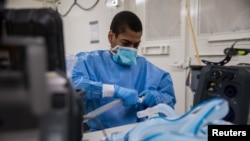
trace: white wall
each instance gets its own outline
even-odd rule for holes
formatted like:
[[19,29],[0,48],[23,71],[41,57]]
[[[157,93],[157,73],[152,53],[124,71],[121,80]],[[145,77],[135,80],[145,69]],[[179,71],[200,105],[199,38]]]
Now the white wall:
[[[116,7],[111,7],[107,4],[109,4],[107,0],[100,0],[95,7],[90,10],[82,10],[79,6],[75,5],[74,5],[72,9],[67,16],[63,17],[64,26],[65,46],[67,55],[68,54],[74,54],[80,51],[86,51],[100,49],[107,49],[109,48],[109,44],[107,38],[110,24],[113,17],[115,13],[124,9],[125,5],[121,3],[120,2],[120,6]],[[99,38],[99,43],[90,43],[91,39],[91,29],[90,22],[94,22],[92,21],[97,21],[98,23],[98,29],[97,33],[98,33],[97,37]],[[58,3],[58,12],[62,15],[64,15],[69,9],[71,5],[72,7],[73,0],[69,1],[63,0],[62,1],[59,5]],[[85,8],[89,8],[89,7],[93,6],[96,1],[90,0],[86,0],[88,1],[78,1],[77,3],[81,6]]]
[[[72,54],[76,53],[80,51],[86,51],[98,49],[108,49],[107,35],[112,14],[113,9],[109,8],[107,8],[104,1],[99,1],[99,3],[92,10],[88,11],[83,10],[81,9],[76,5],[74,5],[74,6],[70,12],[66,17],[63,17],[64,26],[64,30],[66,53],[68,54]],[[91,37],[90,30],[91,32],[90,22],[92,22],[93,21],[98,21],[98,33],[99,43],[95,43],[91,44],[90,41]],[[69,5],[73,5],[71,3],[67,2],[67,4],[61,3],[61,5],[58,5],[58,11],[62,14],[63,14],[69,9]],[[91,1],[92,4],[80,3],[82,7],[88,7],[92,5],[94,1]]]
[[37,8],[44,7],[44,3],[42,1],[34,0],[5,0],[5,8]]

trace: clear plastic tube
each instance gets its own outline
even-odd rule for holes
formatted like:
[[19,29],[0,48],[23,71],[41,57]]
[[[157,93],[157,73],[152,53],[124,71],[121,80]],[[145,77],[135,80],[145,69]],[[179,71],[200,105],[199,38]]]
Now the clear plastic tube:
[[99,115],[113,108],[118,105],[122,104],[124,102],[120,99],[116,99],[118,100],[115,100],[102,106],[98,108],[93,111],[92,111],[87,114],[83,116],[83,123],[87,122],[88,120],[94,118]]

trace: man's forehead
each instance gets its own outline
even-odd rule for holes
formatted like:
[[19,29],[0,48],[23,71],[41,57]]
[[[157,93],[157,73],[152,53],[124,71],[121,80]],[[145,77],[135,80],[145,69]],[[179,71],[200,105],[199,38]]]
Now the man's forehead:
[[125,32],[118,35],[118,38],[125,41],[126,39],[126,41],[135,42],[139,42],[141,39],[142,33],[141,32],[127,31],[129,32]]

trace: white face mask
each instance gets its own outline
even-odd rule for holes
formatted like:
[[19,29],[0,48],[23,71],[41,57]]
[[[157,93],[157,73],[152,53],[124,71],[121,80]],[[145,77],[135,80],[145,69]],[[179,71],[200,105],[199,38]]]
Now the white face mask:
[[127,65],[136,65],[137,49],[131,48],[129,47],[117,46],[113,48],[112,47],[111,51],[113,55],[113,60],[116,62],[120,64]]

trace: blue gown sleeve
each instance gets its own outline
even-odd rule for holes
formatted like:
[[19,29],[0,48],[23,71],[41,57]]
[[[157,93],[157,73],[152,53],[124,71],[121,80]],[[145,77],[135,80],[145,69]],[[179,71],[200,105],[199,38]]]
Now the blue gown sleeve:
[[167,74],[163,75],[162,80],[161,78],[160,84],[158,88],[158,90],[151,90],[151,94],[152,92],[156,97],[156,102],[157,104],[162,103],[163,103],[167,104],[173,108],[174,108],[174,107],[176,103],[176,99],[174,90],[173,83],[171,76],[169,73],[165,73]]
[[145,79],[145,85],[143,91],[140,91],[141,94],[144,91],[149,91],[150,95],[151,96],[144,97],[147,99],[145,99],[148,106],[151,106],[156,105],[160,103],[164,103],[167,104],[173,108],[174,108],[175,104],[176,104],[176,100],[173,83],[170,73],[162,70],[150,63],[148,63],[147,66],[147,72],[144,74],[147,74],[147,79]]
[[86,60],[85,56],[86,57],[84,53],[81,53],[77,54],[77,56],[78,58],[72,71],[71,80],[73,85],[75,89],[80,89],[85,91],[84,99],[90,99],[101,98],[102,96],[102,82],[98,82],[90,80],[90,76],[89,72],[91,68],[86,66],[87,64]]

